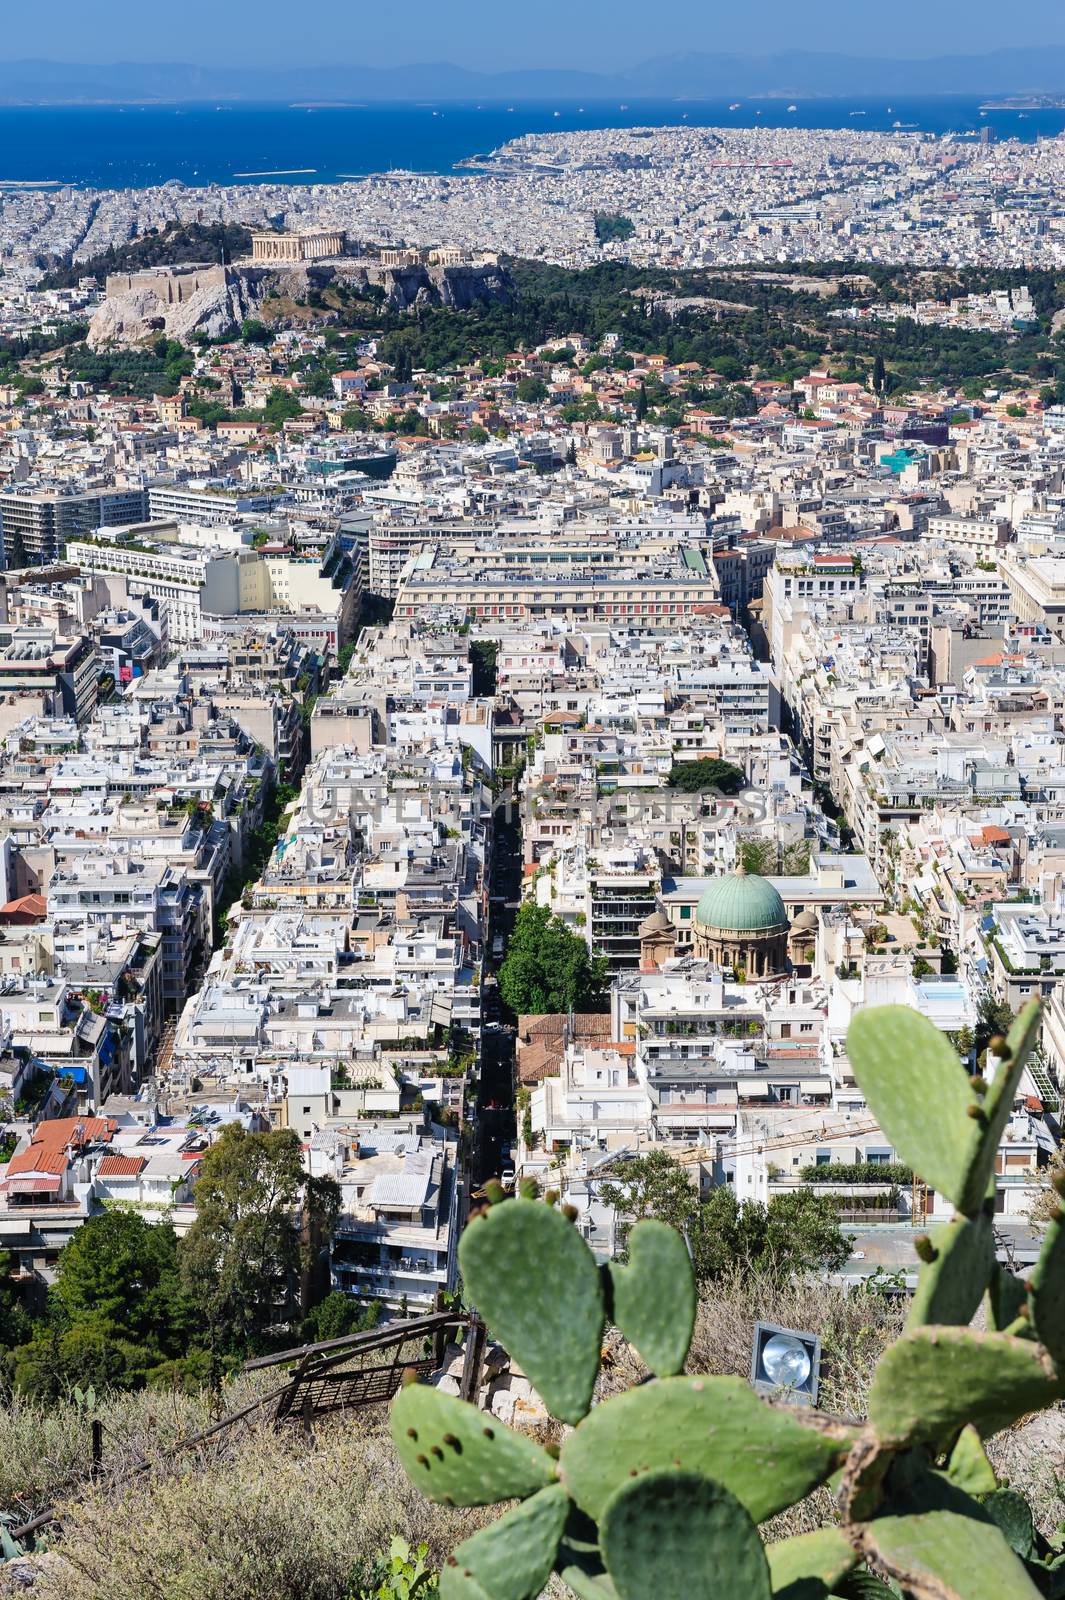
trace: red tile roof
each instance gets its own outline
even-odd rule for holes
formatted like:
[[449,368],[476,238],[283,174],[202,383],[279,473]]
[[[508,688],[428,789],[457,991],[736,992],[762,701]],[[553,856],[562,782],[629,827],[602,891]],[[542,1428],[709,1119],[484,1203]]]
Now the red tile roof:
[[1011,837],[1007,830],[997,825],[984,825],[981,835],[982,843],[986,845],[997,844],[1011,844]]
[[146,1158],[126,1155],[108,1155],[102,1161],[99,1168],[100,1177],[137,1176],[142,1171],[146,1164]]
[[11,900],[0,906],[0,922],[15,922],[24,923],[43,920],[47,914],[47,902],[45,896],[36,893],[25,895]]
[[66,1172],[70,1160],[63,1149],[47,1150],[36,1144],[32,1144],[26,1149],[16,1153],[8,1163],[7,1172],[9,1177],[20,1174],[50,1173],[58,1177]]

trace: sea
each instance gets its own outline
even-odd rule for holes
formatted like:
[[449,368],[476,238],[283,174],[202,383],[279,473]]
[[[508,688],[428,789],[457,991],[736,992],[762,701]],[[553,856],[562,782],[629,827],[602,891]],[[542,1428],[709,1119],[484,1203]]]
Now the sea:
[[485,154],[521,134],[615,127],[689,126],[826,128],[885,131],[895,129],[976,137],[986,124],[998,138],[1031,141],[1065,132],[1065,108],[991,109],[974,96],[920,98],[715,100],[705,99],[563,102],[556,101],[335,104],[155,104],[0,107],[0,187],[144,188],[175,181],[191,186],[267,183],[329,183],[397,169],[438,174],[451,172],[458,162]]

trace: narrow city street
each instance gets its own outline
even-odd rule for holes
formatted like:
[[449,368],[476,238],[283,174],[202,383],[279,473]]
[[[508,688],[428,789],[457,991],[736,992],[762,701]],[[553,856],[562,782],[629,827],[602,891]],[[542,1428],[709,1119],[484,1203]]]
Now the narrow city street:
[[514,1031],[507,1021],[495,977],[513,929],[521,891],[521,835],[511,786],[497,800],[488,943],[491,976],[486,979],[484,996],[481,1075],[478,1093],[479,1137],[475,1144],[474,1179],[479,1184],[509,1169],[510,1160],[503,1150],[515,1138]]

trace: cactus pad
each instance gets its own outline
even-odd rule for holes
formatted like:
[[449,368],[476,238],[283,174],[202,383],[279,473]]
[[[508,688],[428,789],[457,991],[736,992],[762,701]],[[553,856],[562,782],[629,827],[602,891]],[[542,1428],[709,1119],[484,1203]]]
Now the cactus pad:
[[1041,1024],[1041,1003],[1034,999],[1019,1012],[1007,1035],[1007,1049],[983,1100],[984,1119],[980,1125],[982,1132],[969,1168],[959,1207],[965,1214],[973,1215],[980,1209],[992,1177],[1000,1139],[1012,1112],[1016,1093],[1025,1064],[1035,1043]]
[[512,1431],[477,1408],[428,1385],[413,1384],[399,1390],[391,1406],[390,1427],[398,1458],[411,1481],[431,1500],[462,1506],[489,1504],[512,1498],[525,1498],[555,1480],[556,1464],[532,1439]]
[[553,1484],[519,1505],[492,1524],[461,1543],[443,1565],[440,1582],[440,1600],[535,1600],[549,1580],[570,1506],[562,1487]]
[[830,1600],[902,1600],[901,1592],[896,1585],[888,1583],[872,1575],[866,1568],[862,1567],[853,1572],[839,1584],[837,1593]]
[[996,1263],[988,1287],[988,1326],[996,1331],[1002,1331],[1011,1326],[1025,1305],[1027,1293],[1025,1284],[1012,1273]]
[[830,1476],[841,1465],[856,1434],[842,1425],[762,1401],[742,1379],[731,1377],[676,1377],[653,1380],[601,1404],[563,1443],[558,1476],[581,1509],[598,1522],[610,1497],[635,1474],[672,1467],[724,1481],[757,1523],[794,1502]]
[[555,1418],[574,1424],[587,1414],[599,1365],[605,1315],[602,1281],[596,1260],[569,1219],[545,1203],[517,1200],[502,1203],[470,1222],[460,1241],[459,1258],[468,1298],[483,1314],[492,1332],[513,1355]]
[[1060,1218],[1051,1222],[1047,1230],[1039,1258],[1031,1273],[1029,1283],[1029,1301],[1031,1318],[1036,1334],[1058,1364],[1065,1364],[1065,1222]]
[[571,1502],[568,1519],[556,1559],[555,1571],[579,1600],[617,1600],[617,1595],[611,1580],[604,1567],[598,1544],[598,1530],[595,1524]]
[[972,1218],[959,1217],[930,1231],[930,1244],[935,1253],[934,1259],[921,1262],[917,1287],[907,1318],[907,1329],[929,1324],[968,1324],[978,1308],[995,1266],[994,1234],[990,1218],[982,1212]]
[[969,1495],[990,1494],[998,1488],[998,1481],[993,1468],[986,1455],[977,1430],[971,1425],[967,1425],[959,1435],[948,1459],[946,1472],[950,1482]]
[[696,1297],[694,1275],[684,1240],[675,1229],[660,1221],[644,1220],[633,1228],[628,1241],[628,1264],[611,1263],[609,1267],[613,1321],[652,1371],[659,1376],[672,1376],[683,1370],[695,1321]]
[[890,1573],[916,1600],[991,1600],[1037,1600],[1038,1592],[1021,1562],[995,1526],[947,1511],[935,1511],[913,1516],[879,1518],[862,1528],[858,1541],[865,1557]]
[[573,1564],[563,1554],[556,1569],[563,1582],[579,1600],[618,1600],[617,1592],[608,1574],[602,1569],[596,1569],[588,1565]]
[[1013,1551],[1024,1559],[1034,1558],[1037,1554],[1035,1530],[1031,1508],[1023,1496],[1015,1491],[1007,1488],[1001,1488],[988,1495],[983,1502],[983,1509],[999,1529]]
[[774,1600],[823,1600],[857,1563],[858,1557],[849,1542],[837,1528],[827,1527],[813,1532],[786,1539],[767,1548]]
[[610,1499],[602,1517],[600,1540],[604,1559],[620,1600],[755,1600],[771,1600],[769,1568],[759,1534],[745,1508],[724,1486],[693,1473],[668,1469],[651,1472],[624,1483]]
[[870,1390],[868,1408],[869,1421],[882,1443],[894,1445],[922,1442],[941,1445],[970,1420],[984,1437],[1031,1411],[1052,1404],[1065,1390],[1065,1384],[1055,1371],[1047,1352],[1034,1342],[999,1333],[988,1333],[954,1327],[934,1327],[915,1330],[902,1336],[881,1358]]
[[980,1142],[980,1127],[971,1112],[981,1108],[958,1055],[941,1032],[918,1012],[903,1007],[881,1006],[858,1011],[848,1028],[847,1047],[853,1070],[873,1114],[903,1160],[958,1207]]

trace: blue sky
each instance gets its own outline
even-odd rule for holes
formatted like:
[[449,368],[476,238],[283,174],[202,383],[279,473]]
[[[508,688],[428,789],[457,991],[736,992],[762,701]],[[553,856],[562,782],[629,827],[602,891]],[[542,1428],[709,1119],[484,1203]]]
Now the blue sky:
[[661,9],[641,0],[527,0],[401,0],[401,4],[363,0],[179,0],[178,6],[146,5],[143,0],[49,0],[33,5],[5,0],[0,38],[0,58],[42,57],[71,61],[170,61],[257,66],[328,63],[394,65],[445,59],[477,69],[572,65],[594,70],[623,68],[653,56],[688,50],[754,53],[800,49],[899,57],[974,53],[1009,46],[1065,44],[1065,0],[1026,0],[1020,5],[994,0],[765,0],[738,5],[732,0],[676,0]]

